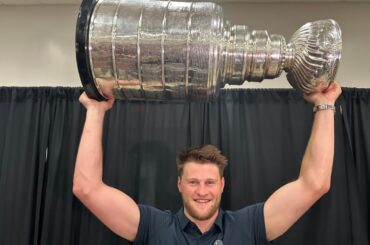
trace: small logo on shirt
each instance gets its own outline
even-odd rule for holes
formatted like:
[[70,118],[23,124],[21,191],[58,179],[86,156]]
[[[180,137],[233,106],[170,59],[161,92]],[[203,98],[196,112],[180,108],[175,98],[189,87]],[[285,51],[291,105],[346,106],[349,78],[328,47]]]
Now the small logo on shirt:
[[222,240],[216,240],[214,243],[214,245],[223,245],[223,244]]

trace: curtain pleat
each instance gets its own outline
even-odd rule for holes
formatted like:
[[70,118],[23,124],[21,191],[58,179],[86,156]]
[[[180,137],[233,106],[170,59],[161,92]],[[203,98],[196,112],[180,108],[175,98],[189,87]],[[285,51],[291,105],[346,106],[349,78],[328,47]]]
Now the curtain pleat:
[[[313,117],[312,106],[305,101],[299,92],[288,89],[242,90],[223,90],[217,100],[209,102],[196,101],[188,102],[118,101],[105,117],[103,142],[104,156],[104,181],[128,194],[137,202],[176,212],[181,206],[182,202],[177,190],[176,155],[186,147],[210,143],[218,146],[230,162],[225,172],[226,184],[222,202],[222,209],[236,210],[252,203],[264,201],[279,187],[297,178],[301,161],[310,133]],[[28,88],[0,87],[0,245],[99,244],[130,244],[110,231],[87,210],[73,195],[72,190],[74,165],[85,117],[85,110],[78,100],[82,90],[78,88]],[[343,93],[337,104],[335,138],[335,158],[330,192],[318,201],[286,234],[276,240],[273,244],[327,244],[360,245],[369,244],[370,216],[370,131],[368,125],[370,121],[370,89],[343,88]]]

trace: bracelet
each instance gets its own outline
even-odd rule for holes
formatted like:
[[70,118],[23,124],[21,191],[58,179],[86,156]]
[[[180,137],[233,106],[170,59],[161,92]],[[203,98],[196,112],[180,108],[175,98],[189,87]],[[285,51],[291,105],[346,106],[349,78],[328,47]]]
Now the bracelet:
[[320,104],[318,105],[317,105],[313,107],[313,111],[314,113],[318,111],[327,110],[333,110],[335,114],[336,110],[335,105],[331,104]]

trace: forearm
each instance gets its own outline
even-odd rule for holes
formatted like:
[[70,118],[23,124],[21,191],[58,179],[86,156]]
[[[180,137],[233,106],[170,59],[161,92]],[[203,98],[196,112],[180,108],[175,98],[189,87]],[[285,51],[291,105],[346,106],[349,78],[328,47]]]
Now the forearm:
[[76,160],[76,163],[74,177],[74,191],[86,193],[95,188],[102,183],[102,164],[103,160],[102,143],[102,132],[105,112],[94,108],[87,110],[85,123]]
[[303,180],[305,185],[315,191],[324,192],[328,191],[330,184],[333,163],[334,155],[334,111],[330,110],[315,112],[315,115],[310,138],[303,159],[300,174],[300,179]]

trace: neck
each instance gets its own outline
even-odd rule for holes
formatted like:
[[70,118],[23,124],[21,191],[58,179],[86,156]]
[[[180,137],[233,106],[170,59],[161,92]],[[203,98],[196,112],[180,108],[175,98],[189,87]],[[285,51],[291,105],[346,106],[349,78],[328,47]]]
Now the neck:
[[219,212],[219,210],[218,210],[208,219],[204,220],[200,220],[193,217],[189,215],[185,208],[184,210],[185,216],[195,224],[201,232],[202,234],[208,231],[212,226],[215,222]]

